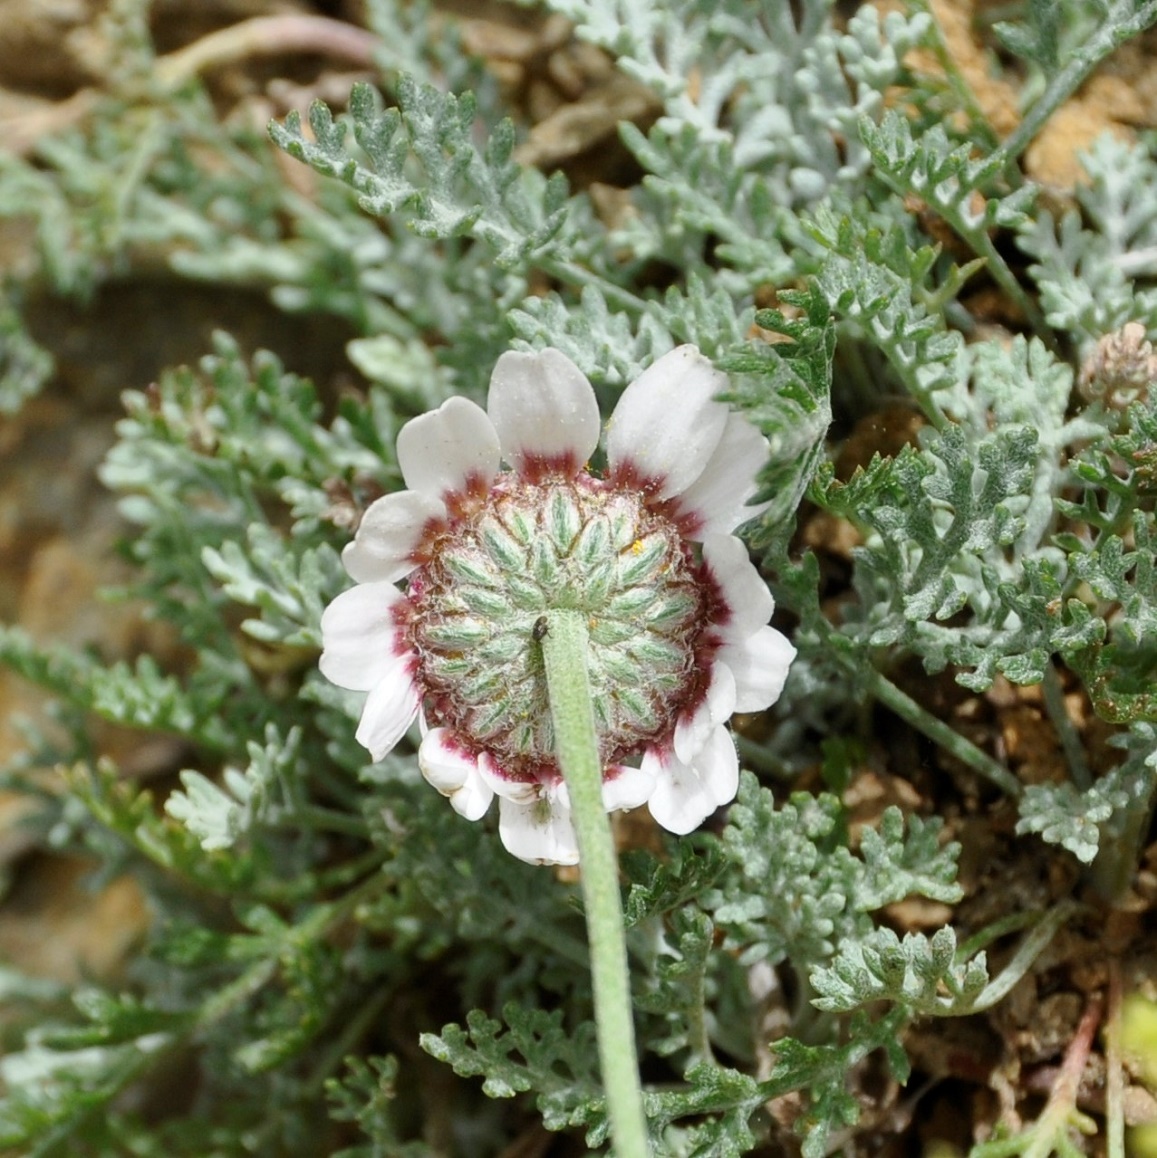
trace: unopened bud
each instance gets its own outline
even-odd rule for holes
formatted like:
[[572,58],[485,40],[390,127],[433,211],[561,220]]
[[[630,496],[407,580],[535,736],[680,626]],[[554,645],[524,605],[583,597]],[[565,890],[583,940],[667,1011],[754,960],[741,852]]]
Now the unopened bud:
[[1102,336],[1081,369],[1078,386],[1083,397],[1090,401],[1103,401],[1106,406],[1120,410],[1146,396],[1151,384],[1157,377],[1157,355],[1147,338],[1145,326],[1138,322],[1129,322],[1118,331]]

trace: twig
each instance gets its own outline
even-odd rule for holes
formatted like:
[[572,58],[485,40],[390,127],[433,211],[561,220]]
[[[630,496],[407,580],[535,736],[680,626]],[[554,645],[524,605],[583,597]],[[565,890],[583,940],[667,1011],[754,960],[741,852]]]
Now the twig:
[[[164,90],[174,90],[207,70],[254,57],[298,53],[312,53],[342,58],[361,68],[372,67],[380,42],[372,33],[334,19],[291,14],[249,19],[210,34],[157,60],[154,77]],[[6,151],[21,157],[30,154],[41,139],[77,125],[90,115],[107,92],[91,86],[52,106],[11,117],[0,124]]]
[[327,18],[298,15],[253,18],[214,32],[160,59],[157,65],[157,76],[167,87],[177,87],[208,69],[254,57],[304,52],[342,57],[361,67],[372,67],[379,41],[373,34],[345,23]]

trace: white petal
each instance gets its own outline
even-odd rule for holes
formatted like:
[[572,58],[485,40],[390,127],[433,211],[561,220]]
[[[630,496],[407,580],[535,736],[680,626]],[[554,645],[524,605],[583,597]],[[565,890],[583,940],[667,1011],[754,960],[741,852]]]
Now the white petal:
[[608,425],[607,455],[612,474],[632,469],[637,476],[656,485],[655,497],[668,500],[682,493],[701,475],[719,443],[728,417],[728,407],[714,400],[716,394],[727,387],[727,379],[692,345],[683,345],[660,358],[624,391]]
[[469,778],[463,787],[449,797],[451,805],[457,813],[467,820],[476,821],[486,813],[495,794],[479,775],[475,774]]
[[740,642],[766,623],[774,610],[774,600],[766,584],[749,558],[746,547],[735,536],[709,535],[703,539],[703,558],[720,589],[728,612],[720,626],[725,639],[730,642]]
[[756,476],[768,458],[768,440],[748,420],[738,413],[730,413],[719,442],[701,475],[679,496],[679,509],[695,519],[698,537],[710,533],[729,533],[736,527],[756,515],[769,504],[748,507],[744,505],[757,489]]
[[503,799],[523,804],[536,800],[540,793],[541,786],[537,781],[515,779],[508,776],[489,752],[482,752],[478,759],[478,770],[484,781],[496,795]]
[[693,761],[695,772],[713,800],[716,807],[721,807],[734,799],[739,786],[739,762],[735,744],[727,728],[719,725],[713,732]]
[[372,757],[376,762],[388,754],[403,736],[417,714],[419,703],[418,691],[412,676],[413,655],[395,656],[395,662],[367,697],[356,734],[357,741],[370,751]]
[[499,801],[500,815],[499,832],[504,845],[510,853],[529,863],[573,865],[579,862],[577,840],[570,816],[570,810],[557,801],[545,797],[528,804],[520,804],[505,798]]
[[392,614],[393,606],[406,597],[392,583],[378,582],[358,585],[338,595],[323,612],[320,623],[323,645],[319,667],[324,676],[338,686],[351,690],[368,691],[380,682],[403,648]]
[[682,762],[691,763],[717,726],[727,721],[735,709],[736,699],[736,682],[732,672],[725,664],[715,663],[712,668],[711,679],[706,695],[693,711],[684,711],[678,719],[673,740],[675,755]]
[[640,806],[648,800],[654,788],[656,779],[654,770],[620,765],[615,765],[605,769],[602,787],[602,797],[604,808],[609,812],[621,810],[629,810]]
[[596,396],[588,380],[569,358],[556,349],[548,348],[536,354],[507,351],[498,359],[490,383],[487,411],[497,431],[504,459],[523,476],[531,476],[553,468],[572,476],[582,468],[598,445],[601,422]]
[[732,741],[726,729],[722,725],[713,731],[692,764],[685,764],[673,754],[649,750],[642,759],[643,766],[655,768],[658,782],[647,804],[652,816],[665,829],[679,835],[687,834],[696,828],[720,806],[733,799],[738,786],[738,758]]
[[435,728],[427,733],[420,746],[418,756],[419,767],[427,781],[448,798],[456,811],[468,820],[478,820],[487,811],[494,794],[478,772],[476,758],[455,742],[454,734],[447,728]]
[[500,460],[498,437],[485,411],[468,399],[453,396],[434,411],[419,416],[406,423],[399,432],[396,445],[398,462],[408,488],[436,497],[467,492],[473,482],[488,485],[497,473]]
[[382,581],[395,582],[409,574],[416,566],[413,556],[421,543],[424,533],[430,525],[446,517],[446,508],[441,500],[423,492],[403,491],[384,496],[376,501],[366,510],[353,541],[345,547],[342,557],[347,572],[356,580],[363,583]]
[[665,829],[679,835],[687,834],[699,826],[716,808],[714,801],[691,767],[681,762],[671,752],[664,756],[651,749],[643,756],[642,767],[654,769],[656,776],[656,785],[647,803],[653,818]]
[[418,756],[419,767],[426,780],[441,793],[448,796],[460,789],[477,769],[477,759],[454,741],[454,734],[449,728],[439,727],[428,731],[420,746]]
[[783,634],[771,626],[763,626],[743,640],[727,646],[720,652],[717,662],[726,665],[734,674],[737,692],[735,710],[742,712],[761,711],[777,701],[783,689],[790,666],[796,655],[796,650]]

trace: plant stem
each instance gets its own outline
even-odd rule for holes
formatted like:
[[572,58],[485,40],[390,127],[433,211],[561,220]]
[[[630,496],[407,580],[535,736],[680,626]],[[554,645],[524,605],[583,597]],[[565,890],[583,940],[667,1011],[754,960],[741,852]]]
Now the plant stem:
[[554,610],[546,615],[546,632],[541,641],[558,760],[567,786],[580,854],[582,890],[586,913],[601,1071],[615,1151],[619,1158],[645,1158],[648,1151],[636,1052],[624,926],[619,888],[618,865],[609,821],[602,799],[602,775],[587,668],[588,632],[583,614],[572,610]]
[[1045,912],[1039,921],[1023,939],[1011,959],[997,976],[992,979],[965,1013],[969,1014],[991,1008],[1006,997],[1013,988],[1025,975],[1065,922],[1079,911],[1081,906],[1074,901],[1066,900],[1059,902]]
[[1046,665],[1042,687],[1044,704],[1062,747],[1071,779],[1079,790],[1087,791],[1093,783],[1080,738],[1066,708],[1063,690],[1055,667],[1051,663]]
[[889,680],[877,671],[871,670],[868,675],[868,689],[876,699],[962,762],[1015,798],[1022,793],[1022,785],[1010,771],[955,730],[931,714]]
[[1128,891],[1138,867],[1146,836],[1150,829],[1154,806],[1154,783],[1150,780],[1144,785],[1143,794],[1134,796],[1125,812],[1119,831],[1110,838],[1111,826],[1103,826],[1102,844],[1092,870],[1093,885],[1099,893],[1113,904],[1119,903]]
[[1061,348],[1057,338],[1036,301],[1027,293],[986,230],[982,228],[971,229],[962,223],[958,229],[960,234],[985,261],[987,270],[992,278],[1020,309],[1033,331],[1054,354],[1060,354]]
[[367,823],[362,817],[319,805],[304,804],[293,811],[291,823],[321,831],[326,831],[359,838],[366,839],[369,832]]
[[[1074,1126],[1086,1133],[1094,1132],[1095,1126],[1076,1111],[1080,1080],[1086,1067],[1102,1012],[1101,1000],[1095,999],[1087,1007],[1067,1049],[1058,1076],[1055,1081],[1044,1110],[1031,1130],[1031,1140],[1028,1146],[1020,1150],[1022,1158],[1046,1158],[1052,1153],[1064,1154],[1063,1142],[1068,1138],[1069,1127]],[[1078,1152],[1074,1145],[1069,1152]]]
[[1096,31],[1060,71],[1051,78],[1045,91],[1016,129],[993,154],[988,169],[994,173],[1012,164],[1029,145],[1048,119],[1080,86],[1097,65],[1118,46],[1145,29],[1157,19],[1157,0],[1147,0],[1139,5],[1132,0],[1117,0],[1110,11],[1099,23]]
[[1110,956],[1108,960],[1108,1004],[1104,1035],[1105,1043],[1106,1079],[1106,1153],[1109,1158],[1124,1158],[1125,1152],[1124,1129],[1124,1087],[1121,1036],[1122,1014],[1120,964],[1116,957]]
[[957,63],[955,54],[949,51],[942,24],[933,11],[929,0],[914,0],[913,8],[928,15],[932,22],[932,43],[930,47],[944,78],[948,83],[956,108],[963,110],[968,117],[970,136],[981,143],[985,149],[992,150],[998,145],[998,137],[972,89]]

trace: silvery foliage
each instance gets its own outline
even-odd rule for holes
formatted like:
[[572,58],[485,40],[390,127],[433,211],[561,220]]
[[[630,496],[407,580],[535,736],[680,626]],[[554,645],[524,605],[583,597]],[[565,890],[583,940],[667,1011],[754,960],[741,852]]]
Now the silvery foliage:
[[1106,132],[1081,158],[1089,180],[1075,186],[1075,205],[1057,214],[1046,209],[1023,221],[1019,230],[1019,246],[1035,260],[1029,271],[1040,287],[1042,305],[1051,326],[1072,336],[1086,355],[1095,341],[1132,321],[1141,321],[1151,332],[1157,324],[1157,289],[1150,284],[1157,273],[1157,208],[1154,197],[1157,163],[1143,143],[1127,144]]
[[[939,32],[922,4],[884,17],[867,4],[838,26],[827,0],[754,6],[744,0],[549,0],[655,101],[654,125],[619,129],[644,174],[612,222],[564,181],[518,163],[519,128],[503,121],[496,88],[445,32],[431,36],[425,7],[371,0],[368,16],[382,40],[383,93],[360,86],[339,115],[321,105],[272,127],[276,143],[326,177],[313,200],[288,187],[271,152],[244,127],[218,125],[204,90],[114,92],[86,130],[44,142],[34,161],[0,157],[0,210],[35,224],[37,277],[53,294],[78,299],[161,253],[175,276],[263,290],[281,309],[340,321],[366,389],[331,400],[263,353],[249,358],[223,334],[203,361],[131,392],[101,480],[120,495],[138,594],[172,633],[181,661],[105,662],[0,628],[0,661],[59,698],[59,723],[9,779],[42,802],[44,842],[138,874],[158,920],[131,994],[84,986],[70,993],[0,974],[2,996],[34,1007],[45,1022],[5,1055],[0,1146],[23,1151],[100,1129],[108,1153],[157,1150],[128,1095],[161,1057],[205,1058],[196,1116],[165,1136],[166,1153],[207,1154],[215,1120],[267,1151],[328,1144],[326,1113],[363,1131],[347,1155],[430,1153],[395,1108],[420,1065],[406,1020],[432,985],[454,1022],[421,1038],[426,1052],[553,1129],[582,1128],[591,1146],[605,1139],[582,932],[569,884],[505,857],[492,833],[461,822],[423,787],[410,750],[368,766],[349,726],[360,705],[316,674],[317,616],[345,583],[338,552],[359,509],[400,482],[392,445],[402,422],[457,392],[481,399],[488,369],[506,347],[560,347],[593,379],[604,402],[672,345],[691,340],[730,372],[734,399],[769,437],[768,512],[746,531],[790,614],[799,655],[770,740],[743,742],[750,763],[785,776],[811,765],[846,783],[874,688],[905,661],[981,695],[999,678],[1030,686],[1068,668],[1102,717],[1120,726],[1121,763],[1100,781],[1032,787],[1021,795],[1019,827],[1101,866],[1129,856],[1154,791],[1152,645],[1157,614],[1152,503],[1157,403],[1140,396],[1124,415],[1079,403],[1057,331],[1082,348],[1134,318],[1153,330],[1154,160],[1145,145],[1097,144],[1076,207],[1055,221],[995,152],[996,139],[972,107],[962,121],[944,116],[960,78],[912,75],[911,49],[939,52]],[[646,1105],[656,1153],[738,1155],[767,1140],[769,1101],[807,1094],[798,1125],[809,1158],[858,1117],[853,1074],[877,1050],[900,1081],[910,1068],[899,1038],[913,1018],[966,1014],[1010,982],[950,928],[896,937],[880,911],[911,896],[956,905],[958,849],[939,822],[888,809],[855,836],[839,794],[774,794],[748,773],[722,830],[623,858],[640,1042],[649,1066],[665,1068]],[[1048,93],[1049,70],[1137,19],[1142,5],[1072,3],[1057,23],[1042,4],[1001,34]],[[162,811],[133,780],[92,754],[91,718],[165,737],[184,768]],[[905,449],[837,478],[827,440],[834,409],[846,424],[900,399],[921,427]],[[0,407],[15,408],[49,373],[13,279],[0,298]],[[857,536],[846,599],[827,607],[820,557],[792,540],[804,497]],[[966,291],[983,270],[1028,316],[1032,336],[967,342]],[[140,83],[153,69],[143,3],[118,0],[120,75]],[[806,996],[770,1052],[756,997],[787,977]],[[1013,233],[1032,260],[1043,320],[992,237]],[[464,1119],[497,1149],[523,1124],[472,1108]],[[67,769],[67,794],[46,790],[40,768]],[[909,117],[885,111],[895,89],[910,95]]]

